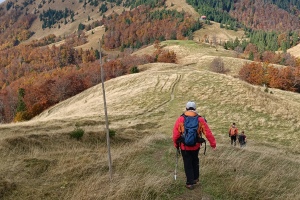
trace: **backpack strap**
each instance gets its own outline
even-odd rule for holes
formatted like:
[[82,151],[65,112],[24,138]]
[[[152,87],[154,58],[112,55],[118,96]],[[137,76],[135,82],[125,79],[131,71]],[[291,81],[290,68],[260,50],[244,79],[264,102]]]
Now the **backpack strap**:
[[[203,152],[204,156],[206,152],[206,141],[202,136],[202,132],[200,132],[200,136],[199,141],[201,144],[204,143],[204,154]],[[207,122],[206,118],[199,115],[199,117],[201,117],[205,120],[206,124]]]

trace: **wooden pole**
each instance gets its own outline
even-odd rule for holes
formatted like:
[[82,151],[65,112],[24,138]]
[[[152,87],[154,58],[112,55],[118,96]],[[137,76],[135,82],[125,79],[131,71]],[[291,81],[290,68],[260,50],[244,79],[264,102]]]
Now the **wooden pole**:
[[104,83],[104,74],[102,64],[102,59],[101,46],[101,42],[99,38],[100,54],[100,59],[101,77],[102,89],[103,95],[104,109],[105,113],[106,129],[107,149],[108,147],[108,158],[109,170],[110,180],[112,180],[112,165],[111,161],[110,144],[109,127],[108,118],[106,102],[105,90]]

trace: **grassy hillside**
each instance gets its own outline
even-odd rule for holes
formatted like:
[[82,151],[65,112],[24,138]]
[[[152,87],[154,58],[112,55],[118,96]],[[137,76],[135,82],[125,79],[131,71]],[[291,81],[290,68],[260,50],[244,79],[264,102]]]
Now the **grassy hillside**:
[[287,50],[287,52],[296,57],[300,57],[300,45],[297,45]]
[[[105,83],[110,128],[117,132],[111,139],[111,152],[113,164],[113,178],[110,182],[108,170],[102,91],[100,84],[54,106],[29,122],[4,125],[0,125],[0,197],[6,199],[156,199],[299,199],[299,170],[300,96],[294,93],[276,90],[266,93],[264,88],[250,85],[233,77],[238,69],[245,61],[233,58],[230,51],[216,50],[208,46],[190,41],[165,41],[163,47],[174,50],[179,56],[179,64],[167,64],[159,63],[140,66],[141,72],[113,79]],[[175,151],[171,141],[172,128],[176,119],[183,111],[188,100],[194,100],[197,104],[199,114],[205,116],[217,140],[217,152],[208,147],[205,157],[200,150],[201,182],[193,191],[187,191],[184,187],[185,180],[182,159],[179,160],[179,173],[176,181],[174,181]],[[247,148],[231,147],[227,132],[231,122],[236,122],[240,130],[244,130],[248,138]],[[212,59],[217,56],[222,56],[226,68],[231,69],[231,73],[227,75],[212,73],[207,70]],[[86,132],[81,140],[70,139],[70,134],[77,126]],[[149,52],[154,47],[148,47]]]

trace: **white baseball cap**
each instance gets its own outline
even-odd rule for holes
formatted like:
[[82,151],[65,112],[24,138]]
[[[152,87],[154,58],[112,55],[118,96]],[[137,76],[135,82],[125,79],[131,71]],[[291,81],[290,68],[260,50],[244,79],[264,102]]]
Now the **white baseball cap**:
[[196,106],[195,102],[189,101],[188,103],[187,101],[186,108],[188,110],[196,110]]

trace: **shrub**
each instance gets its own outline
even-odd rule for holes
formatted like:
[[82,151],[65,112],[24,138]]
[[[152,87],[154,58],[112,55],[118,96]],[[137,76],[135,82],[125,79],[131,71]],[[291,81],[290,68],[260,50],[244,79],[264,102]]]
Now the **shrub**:
[[114,137],[116,133],[116,131],[115,130],[111,130],[110,128],[109,133],[109,135],[110,137]]
[[157,52],[160,54],[157,54],[157,62],[172,63],[176,63],[177,61],[177,56],[175,52],[174,51],[162,50],[163,51]]
[[70,138],[74,138],[78,140],[79,140],[83,137],[84,133],[84,130],[82,128],[76,127],[70,134]]
[[210,66],[210,70],[214,72],[221,73],[225,74],[228,70],[225,69],[223,60],[219,57],[216,58],[211,62]]
[[78,26],[78,31],[84,30],[85,26],[84,24],[80,23]]
[[269,91],[268,87],[265,87],[264,92],[268,93]]
[[132,73],[138,73],[139,71],[138,67],[137,66],[133,66],[130,70],[130,73],[134,74]]

